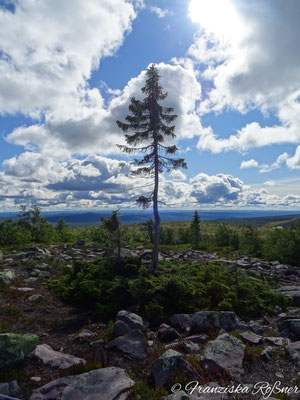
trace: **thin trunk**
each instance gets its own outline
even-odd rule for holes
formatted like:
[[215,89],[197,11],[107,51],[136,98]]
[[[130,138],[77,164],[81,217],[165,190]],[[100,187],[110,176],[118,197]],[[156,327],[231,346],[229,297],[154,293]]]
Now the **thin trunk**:
[[159,175],[159,168],[158,151],[158,147],[156,142],[155,147],[155,156],[154,165],[155,169],[154,180],[153,205],[154,221],[154,237],[152,257],[152,266],[153,270],[155,270],[157,266],[158,262],[159,240],[160,232],[160,218],[158,210],[158,197]]

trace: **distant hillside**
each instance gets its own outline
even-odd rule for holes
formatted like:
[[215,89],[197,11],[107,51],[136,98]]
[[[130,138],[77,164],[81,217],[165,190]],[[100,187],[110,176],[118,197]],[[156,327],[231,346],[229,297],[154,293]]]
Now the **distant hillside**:
[[220,222],[225,222],[231,224],[238,225],[247,224],[251,224],[255,226],[263,226],[267,224],[271,224],[275,226],[279,225],[285,227],[289,226],[294,227],[296,226],[297,221],[300,222],[300,214],[289,215],[267,216],[262,217],[244,218],[233,218],[229,220],[221,219],[217,221]]
[[[201,221],[227,222],[233,224],[239,224],[250,223],[257,226],[261,226],[269,223],[282,221],[286,222],[292,219],[300,218],[300,211],[258,210],[198,210]],[[100,217],[106,218],[111,214],[111,210],[93,210],[91,211],[68,211],[42,212],[42,216],[46,218],[51,224],[56,224],[59,219],[64,219],[71,227],[90,226],[96,226],[100,224]],[[152,209],[143,210],[137,209],[120,209],[120,218],[123,224],[135,224],[144,222],[153,217]],[[177,221],[191,221],[195,210],[162,209],[160,212],[161,220],[166,222]],[[17,219],[18,213],[0,213],[0,222],[7,218]]]

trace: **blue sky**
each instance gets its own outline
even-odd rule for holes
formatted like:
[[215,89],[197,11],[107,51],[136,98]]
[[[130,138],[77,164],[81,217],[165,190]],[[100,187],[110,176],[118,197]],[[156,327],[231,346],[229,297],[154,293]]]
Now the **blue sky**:
[[[300,96],[299,1],[265,0],[263,5],[257,0],[250,3],[245,0],[154,0],[45,0],[42,4],[36,0],[0,0],[0,21],[4,34],[0,34],[0,130],[1,134],[0,173],[0,211],[15,210],[19,204],[38,204],[44,209],[77,209],[131,207],[138,195],[152,189],[148,178],[132,179],[130,157],[118,152],[116,144],[124,142],[124,138],[114,122],[126,116],[131,95],[142,98],[141,92],[147,67],[154,62],[159,68],[162,86],[170,93],[164,104],[173,106],[179,118],[176,123],[177,145],[189,169],[161,175],[160,198],[172,207],[300,209],[300,201]],[[125,166],[120,167],[119,160],[125,161]]]

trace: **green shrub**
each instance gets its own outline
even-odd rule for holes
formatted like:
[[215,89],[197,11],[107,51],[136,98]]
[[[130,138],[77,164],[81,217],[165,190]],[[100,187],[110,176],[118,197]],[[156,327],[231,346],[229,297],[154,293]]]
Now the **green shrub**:
[[274,229],[267,234],[264,246],[264,256],[269,259],[273,260],[277,260],[283,263],[291,264],[300,266],[300,225],[298,225],[296,229],[287,228],[281,229]]
[[216,265],[202,265],[191,263],[181,264],[161,262],[156,274],[150,274],[137,258],[122,259],[119,264],[116,258],[109,258],[95,263],[79,261],[75,261],[73,269],[66,269],[62,277],[58,279],[50,281],[49,286],[67,302],[90,308],[102,318],[113,319],[118,311],[134,304],[138,306],[142,315],[149,319],[153,319],[159,316],[170,316],[175,313],[193,313],[200,310],[233,310],[239,315],[252,317],[274,312],[274,306],[278,305],[284,309],[289,303],[289,299],[273,291],[274,283],[265,278],[255,277],[250,277],[242,270],[237,270],[237,275],[233,274],[230,268],[226,269]]

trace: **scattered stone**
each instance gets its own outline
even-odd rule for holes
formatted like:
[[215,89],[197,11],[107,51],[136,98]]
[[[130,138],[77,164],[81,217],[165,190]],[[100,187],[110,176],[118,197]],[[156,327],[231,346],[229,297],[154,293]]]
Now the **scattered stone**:
[[191,332],[196,333],[204,332],[208,332],[212,330],[218,330],[223,329],[231,331],[237,329],[247,329],[248,327],[239,322],[235,313],[228,311],[202,311],[196,313],[192,316],[191,327]]
[[203,364],[210,374],[214,374],[220,369],[228,371],[232,377],[239,378],[244,372],[242,365],[244,354],[245,345],[238,339],[225,333],[220,335],[213,341],[208,343],[204,350],[203,354],[201,357],[202,364]]
[[104,349],[103,346],[97,348],[95,354],[93,356],[93,360],[101,363],[102,367],[106,367],[107,365],[107,357]]
[[40,383],[42,379],[40,378],[42,377],[33,376],[35,377],[31,377],[30,380],[36,383]]
[[288,337],[289,337],[294,340],[300,340],[300,319],[298,318],[291,319],[287,318],[288,319],[285,318],[280,321],[279,325],[279,329],[281,333]]
[[130,332],[131,330],[138,329],[142,330],[143,328],[143,322],[142,318],[138,315],[134,313],[129,312],[125,310],[122,310],[117,313],[116,321],[114,325],[113,336],[116,337],[124,335]]
[[49,278],[51,276],[49,271],[42,271],[38,269],[34,269],[31,273],[31,277],[32,277]]
[[97,349],[99,347],[100,347],[105,344],[104,340],[100,339],[95,341],[94,341],[90,343],[90,346]]
[[275,375],[276,377],[280,379],[284,379],[284,375],[280,372],[276,372]]
[[57,379],[49,383],[34,391],[29,400],[50,400],[55,399],[68,400],[72,399],[81,400],[124,400],[128,399],[128,393],[130,389],[134,384],[134,381],[129,377],[124,369],[112,367],[94,370],[83,374],[73,376],[69,376]]
[[262,360],[266,362],[269,362],[272,358],[272,354],[273,348],[270,346],[267,347],[262,351],[261,356]]
[[21,390],[17,382],[18,381],[12,381],[8,383],[0,383],[0,394],[7,396],[15,396],[19,394]]
[[38,336],[31,334],[24,334],[4,333],[0,335],[0,368],[3,368],[9,365],[23,360],[25,356],[34,350],[38,343]]
[[170,326],[166,324],[161,324],[158,330],[158,337],[164,342],[169,342],[173,340],[177,339],[181,336],[180,335],[175,329]]
[[37,269],[41,271],[49,270],[49,265],[45,263],[43,263],[35,265],[35,269]]
[[129,333],[130,330],[127,324],[124,322],[120,320],[115,322],[113,330],[113,337],[117,337],[122,336]]
[[21,292],[27,293],[25,292],[30,292],[35,290],[35,288],[27,287],[12,287],[10,288]]
[[180,392],[172,394],[164,398],[164,400],[190,400],[190,398],[184,391],[180,391]]
[[283,295],[289,297],[291,297],[293,300],[293,304],[296,306],[300,306],[300,287],[298,286],[284,286],[276,290],[277,291]]
[[78,358],[72,355],[53,350],[50,346],[46,344],[42,344],[37,346],[35,350],[30,355],[37,358],[45,364],[51,367],[61,369],[65,369],[77,364],[85,364],[86,362],[84,359]]
[[290,344],[290,340],[286,338],[282,337],[266,337],[265,340],[276,346],[282,346]]
[[31,283],[35,283],[38,279],[37,277],[30,277],[26,279],[25,278],[25,282],[29,284]]
[[33,294],[35,295],[31,295],[28,299],[29,302],[38,302],[43,299],[43,296],[40,294]]
[[163,386],[169,389],[170,381],[171,376],[183,376],[183,375],[192,380],[199,380],[199,375],[194,369],[187,361],[183,355],[175,350],[169,349],[158,358],[153,365],[151,373],[156,387]]
[[191,315],[187,314],[175,314],[169,319],[171,324],[172,325],[177,328],[179,328],[184,331],[189,332],[191,323]]
[[186,340],[188,340],[194,343],[198,343],[203,344],[207,343],[209,340],[209,336],[207,334],[203,333],[202,334],[194,335],[186,337]]
[[11,284],[14,280],[16,277],[14,271],[13,271],[9,269],[4,269],[4,270],[0,272],[0,281],[4,282],[6,284]]
[[180,344],[180,348],[184,353],[189,354],[199,354],[201,349],[201,345],[200,345],[189,340],[185,340]]
[[95,337],[97,334],[94,332],[89,331],[91,330],[84,329],[77,335],[74,340],[78,340],[83,342],[87,340],[88,339]]
[[300,341],[299,341],[291,344],[286,347],[286,351],[288,355],[289,356],[290,356],[294,363],[298,365],[300,368]]
[[147,339],[151,340],[155,340],[156,338],[156,336],[154,332],[152,331],[148,331],[146,337],[147,335]]
[[145,339],[142,332],[138,329],[134,329],[127,334],[116,338],[107,345],[108,348],[114,348],[127,355],[139,360],[144,360],[147,356],[147,352]]
[[240,337],[241,337],[249,343],[252,344],[257,344],[257,345],[262,343],[263,339],[263,337],[249,331],[245,331],[245,332],[240,333]]

